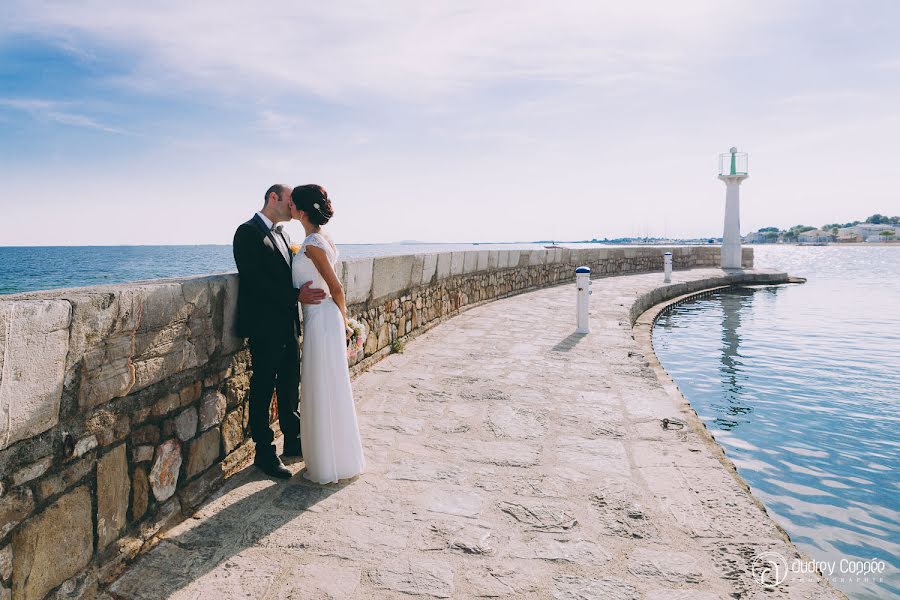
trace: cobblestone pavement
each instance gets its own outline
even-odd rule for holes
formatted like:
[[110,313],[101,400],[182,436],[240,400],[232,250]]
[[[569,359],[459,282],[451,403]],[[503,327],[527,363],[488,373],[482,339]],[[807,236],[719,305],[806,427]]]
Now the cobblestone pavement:
[[[691,429],[662,429],[661,418],[683,416],[638,349],[626,316],[636,296],[661,285],[661,273],[594,279],[590,335],[574,334],[574,284],[549,288],[477,306],[411,340],[402,354],[391,355],[353,382],[369,469],[362,475],[335,485],[317,486],[298,476],[284,483],[266,479],[251,467],[234,477],[190,519],[166,533],[158,546],[138,560],[108,592],[118,599],[314,598],[503,597],[510,598],[696,600],[719,598],[842,598],[825,581],[794,576],[768,591],[752,576],[751,559],[763,552],[778,552],[790,561],[797,552],[718,458],[706,435]],[[674,282],[722,276],[718,268],[674,272]]]

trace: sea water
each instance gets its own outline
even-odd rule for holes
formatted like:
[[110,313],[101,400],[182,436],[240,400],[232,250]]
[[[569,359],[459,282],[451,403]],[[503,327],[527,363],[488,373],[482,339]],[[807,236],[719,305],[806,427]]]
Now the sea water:
[[[900,598],[900,476],[900,251],[900,247],[841,247],[755,246],[755,266],[783,270],[809,279],[805,284],[738,288],[677,306],[660,317],[653,330],[653,346],[662,364],[766,508],[810,559],[836,568],[829,578],[851,598]],[[869,573],[867,577],[845,572],[855,563],[874,559],[886,565],[884,573]]]

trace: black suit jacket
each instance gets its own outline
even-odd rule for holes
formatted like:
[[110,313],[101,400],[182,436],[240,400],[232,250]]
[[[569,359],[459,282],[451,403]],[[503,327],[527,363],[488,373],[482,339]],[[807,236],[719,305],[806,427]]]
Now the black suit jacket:
[[[298,311],[298,290],[293,287],[291,267],[279,250],[273,236],[278,234],[271,231],[257,214],[251,219],[237,227],[233,242],[233,252],[239,275],[236,333],[242,337],[268,337],[273,338],[290,335],[298,335],[300,331],[300,321]],[[287,233],[282,232],[285,243],[290,249],[290,240]]]

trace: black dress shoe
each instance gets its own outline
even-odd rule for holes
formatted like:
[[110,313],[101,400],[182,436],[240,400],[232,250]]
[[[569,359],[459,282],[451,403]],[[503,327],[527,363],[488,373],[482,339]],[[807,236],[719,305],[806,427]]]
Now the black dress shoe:
[[277,456],[272,458],[262,459],[258,458],[254,460],[254,465],[268,475],[277,478],[288,479],[292,477],[292,473],[281,461]]

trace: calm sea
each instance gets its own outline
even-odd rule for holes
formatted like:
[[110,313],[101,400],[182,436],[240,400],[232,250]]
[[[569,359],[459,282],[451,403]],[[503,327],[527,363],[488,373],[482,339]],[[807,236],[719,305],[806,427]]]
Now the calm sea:
[[[236,268],[231,245],[207,245],[203,246],[142,246],[28,247],[0,247],[0,294],[6,294],[39,290],[130,282],[164,278],[234,272]],[[544,248],[543,244],[524,243],[516,244],[338,244],[341,258],[353,258],[464,250],[505,249],[509,250]],[[599,244],[571,244],[573,248],[596,247],[613,247]]]
[[[835,585],[852,598],[900,598],[900,404],[900,247],[839,247],[755,246],[755,265],[773,267],[808,278],[805,284],[735,290],[684,304],[661,316],[653,331],[654,348],[664,366],[773,517],[812,560],[837,562]],[[841,573],[841,559],[862,560],[882,559],[888,566],[880,581]]]
[[[0,294],[5,294],[39,290],[130,282],[154,279],[232,272],[236,270],[231,245],[206,245],[202,246],[40,247],[0,247]],[[534,244],[508,245],[438,244],[362,244],[358,245],[338,245],[341,257],[348,258],[468,249],[534,247],[542,247]]]

